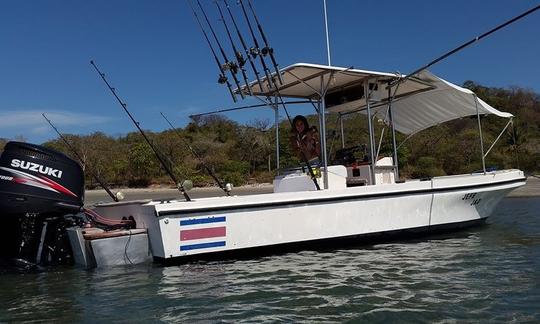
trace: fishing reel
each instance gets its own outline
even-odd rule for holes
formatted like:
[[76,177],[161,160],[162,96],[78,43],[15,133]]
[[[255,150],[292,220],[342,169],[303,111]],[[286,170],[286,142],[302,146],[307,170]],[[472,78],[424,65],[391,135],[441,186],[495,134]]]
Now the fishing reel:
[[261,52],[260,49],[255,47],[251,47],[249,50],[249,55],[250,55],[254,58],[256,58],[259,54],[260,56]]
[[261,53],[263,56],[272,55],[273,53],[273,48],[267,46],[263,48],[262,47]]
[[239,66],[234,62],[229,61],[222,65],[223,70],[228,70],[232,72],[233,74],[237,74]]
[[218,80],[217,80],[219,84],[223,84],[227,83],[228,80],[226,76],[222,74],[219,74]]
[[246,60],[243,56],[241,52],[237,51],[236,53],[235,51],[235,55],[239,66],[242,67],[245,65],[246,61]]

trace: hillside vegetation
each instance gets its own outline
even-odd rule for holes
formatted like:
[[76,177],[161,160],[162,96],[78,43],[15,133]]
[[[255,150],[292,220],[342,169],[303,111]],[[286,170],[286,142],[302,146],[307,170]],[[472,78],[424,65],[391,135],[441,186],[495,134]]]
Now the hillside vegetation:
[[[185,141],[193,147],[206,163],[222,180],[238,185],[254,182],[270,182],[276,172],[275,149],[275,128],[269,121],[254,121],[246,125],[241,125],[221,115],[214,115],[196,119],[178,132],[166,131],[155,133],[149,132],[149,136],[167,159],[179,179],[192,179],[196,186],[213,185],[212,178],[207,174],[199,160],[192,156],[185,145]],[[482,169],[476,116],[452,121],[426,130],[408,138],[398,133],[400,171],[403,178],[420,177],[466,173]],[[532,91],[516,87],[510,88],[487,88],[468,80],[464,86],[476,92],[479,97],[498,109],[515,115],[513,126],[505,131],[486,159],[486,167],[495,169],[519,168],[528,173],[538,173],[540,169],[540,96]],[[141,136],[135,132],[115,138],[100,132],[85,136],[65,134],[69,141],[78,149],[84,160],[85,167],[93,170],[108,183],[114,186],[144,187],[153,184],[172,184]],[[346,133],[345,143],[347,147],[368,143],[366,117],[358,114],[350,116],[344,121]],[[301,165],[289,147],[290,125],[285,119],[280,125],[280,146],[281,168]],[[489,148],[506,124],[508,120],[486,115],[482,120],[485,150]],[[338,125],[334,116],[329,116],[327,122],[330,161],[341,146]],[[381,144],[380,155],[391,155],[391,141],[390,132],[387,128]],[[72,156],[73,155],[59,138],[43,144]],[[375,123],[377,144],[382,130],[385,126],[381,123]],[[87,187],[93,187],[97,184],[87,173]],[[315,117],[309,116],[310,123],[317,125]],[[6,144],[4,139],[0,145]]]

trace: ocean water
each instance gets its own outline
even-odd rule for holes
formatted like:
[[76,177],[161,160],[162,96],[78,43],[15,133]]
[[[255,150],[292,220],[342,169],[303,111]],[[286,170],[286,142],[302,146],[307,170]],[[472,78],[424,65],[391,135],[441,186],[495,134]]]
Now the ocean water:
[[45,271],[24,273],[0,270],[0,322],[30,321],[57,322],[244,322],[367,322],[371,323],[404,322],[418,323],[423,322],[460,323],[465,322],[540,322],[540,197],[530,198],[508,198],[502,201],[487,225],[455,233],[381,244],[356,246],[324,251],[305,251],[244,260],[198,263],[166,267],[152,265],[86,270],[69,267],[58,267]]

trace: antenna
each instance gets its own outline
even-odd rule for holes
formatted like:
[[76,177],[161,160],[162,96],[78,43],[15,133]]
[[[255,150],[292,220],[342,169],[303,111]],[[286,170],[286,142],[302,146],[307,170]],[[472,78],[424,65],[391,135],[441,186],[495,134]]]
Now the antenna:
[[183,195],[187,201],[191,201],[190,197],[184,189],[182,185],[178,181],[172,172],[163,159],[161,155],[154,146],[144,132],[140,126],[140,123],[136,121],[127,108],[127,104],[122,101],[116,93],[116,89],[111,86],[105,77],[105,74],[101,72],[92,59],[90,63],[95,69],[109,89],[113,95],[139,131],[156,156],[163,168],[173,181],[179,190]]
[[326,35],[326,42],[327,52],[328,62],[328,66],[331,66],[331,58],[330,53],[329,36],[328,26],[327,11],[327,7],[326,0],[323,0],[324,10],[325,31]]

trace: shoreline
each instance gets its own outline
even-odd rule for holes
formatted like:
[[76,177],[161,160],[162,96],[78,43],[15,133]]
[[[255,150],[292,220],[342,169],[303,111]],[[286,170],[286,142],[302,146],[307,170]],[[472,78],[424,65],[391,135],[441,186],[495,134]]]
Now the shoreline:
[[[139,188],[120,187],[118,188],[109,188],[112,192],[121,190],[123,192],[147,192],[170,191],[177,191],[179,190],[171,186],[149,186],[151,187]],[[263,188],[271,188],[274,186],[270,183],[263,183],[259,184],[255,184],[233,187],[233,191],[237,190],[241,190],[243,191],[252,189]],[[195,187],[187,192],[207,191],[222,190],[217,186],[209,186],[205,187]],[[105,192],[104,189],[90,189],[85,191],[86,193]]]
[[539,197],[540,195],[540,179],[536,177],[529,176],[526,181],[527,181],[526,185],[522,187],[516,189],[509,193],[506,197],[514,198],[533,197]]

